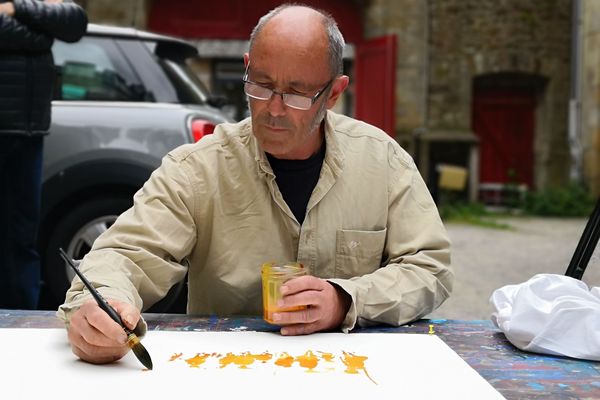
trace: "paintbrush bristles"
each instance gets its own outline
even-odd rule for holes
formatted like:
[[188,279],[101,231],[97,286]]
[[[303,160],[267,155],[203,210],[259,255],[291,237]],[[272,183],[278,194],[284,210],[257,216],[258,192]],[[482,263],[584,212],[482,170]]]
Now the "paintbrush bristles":
[[145,348],[141,343],[139,339],[134,333],[130,333],[128,336],[127,344],[133,351],[136,357],[147,369],[152,370],[153,366],[151,358],[149,354]]

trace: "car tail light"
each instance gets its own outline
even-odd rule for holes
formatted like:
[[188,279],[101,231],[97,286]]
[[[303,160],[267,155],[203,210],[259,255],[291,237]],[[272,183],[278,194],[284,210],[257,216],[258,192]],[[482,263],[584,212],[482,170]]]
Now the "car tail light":
[[212,134],[215,128],[215,124],[205,120],[199,119],[194,119],[191,123],[191,127],[192,137],[195,142],[199,141],[202,137],[208,134]]

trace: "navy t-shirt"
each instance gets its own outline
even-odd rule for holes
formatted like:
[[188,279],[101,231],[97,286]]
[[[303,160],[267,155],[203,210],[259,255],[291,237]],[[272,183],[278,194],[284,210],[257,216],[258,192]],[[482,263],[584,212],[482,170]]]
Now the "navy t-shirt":
[[309,158],[304,160],[292,160],[278,159],[267,153],[267,157],[275,175],[277,184],[285,201],[288,205],[299,223],[302,224],[306,213],[307,205],[313,190],[317,183],[325,154],[325,141],[320,150]]

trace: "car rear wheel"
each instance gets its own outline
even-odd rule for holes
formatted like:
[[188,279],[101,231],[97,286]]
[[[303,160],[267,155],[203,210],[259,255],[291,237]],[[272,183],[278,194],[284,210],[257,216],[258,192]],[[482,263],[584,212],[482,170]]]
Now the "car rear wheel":
[[[63,215],[50,235],[45,250],[45,273],[46,281],[50,291],[60,305],[65,298],[65,294],[75,274],[71,269],[60,257],[57,250],[61,246],[69,256],[76,260],[80,260],[90,251],[94,241],[114,223],[119,215],[132,205],[132,197],[119,196],[98,198],[85,202]],[[185,280],[171,288],[166,297],[151,307],[147,312],[172,312],[185,313],[187,298],[187,287]]]
[[90,250],[96,238],[110,227],[121,213],[132,205],[131,197],[120,196],[122,197],[112,197],[96,198],[83,203],[65,213],[59,220],[54,229],[49,235],[45,252],[45,278],[51,292],[57,299],[62,300],[74,276],[74,272],[70,268],[58,255],[58,248],[62,247],[71,258],[79,260]]

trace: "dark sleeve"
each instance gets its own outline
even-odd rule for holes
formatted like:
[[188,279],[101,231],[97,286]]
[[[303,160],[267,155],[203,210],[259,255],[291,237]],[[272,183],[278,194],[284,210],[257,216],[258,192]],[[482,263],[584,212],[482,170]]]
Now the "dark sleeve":
[[32,29],[13,18],[5,14],[0,14],[0,50],[49,50],[53,42],[53,38],[49,35]]
[[85,34],[87,27],[87,16],[84,10],[77,4],[70,2],[65,2],[58,4],[51,4],[35,0],[13,0],[15,11],[14,18],[20,22],[34,30],[39,31],[66,42],[76,42]]

